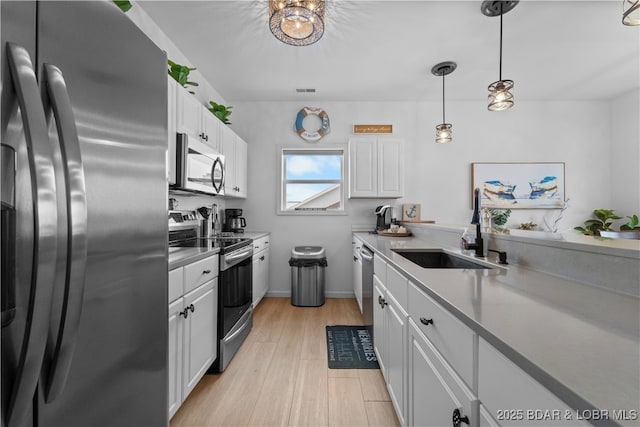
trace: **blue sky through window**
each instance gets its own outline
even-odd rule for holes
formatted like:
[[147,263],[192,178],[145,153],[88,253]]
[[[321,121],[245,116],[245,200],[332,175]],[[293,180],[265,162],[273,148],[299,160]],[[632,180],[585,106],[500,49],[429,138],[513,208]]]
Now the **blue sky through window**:
[[297,180],[301,179],[310,180],[337,180],[341,179],[341,156],[332,154],[330,155],[298,155],[292,154],[286,156],[286,180]]

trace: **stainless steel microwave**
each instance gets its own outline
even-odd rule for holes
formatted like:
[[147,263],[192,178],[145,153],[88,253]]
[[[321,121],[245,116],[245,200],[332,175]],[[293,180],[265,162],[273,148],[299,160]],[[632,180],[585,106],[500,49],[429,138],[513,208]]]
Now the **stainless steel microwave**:
[[225,170],[224,156],[216,152],[213,148],[194,138],[185,133],[178,133],[176,143],[176,184],[172,186],[172,189],[215,195],[224,195]]

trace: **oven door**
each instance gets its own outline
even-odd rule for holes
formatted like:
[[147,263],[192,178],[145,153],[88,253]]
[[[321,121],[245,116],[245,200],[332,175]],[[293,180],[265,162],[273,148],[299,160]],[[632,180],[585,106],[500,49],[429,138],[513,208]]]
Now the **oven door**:
[[221,309],[221,313],[219,325],[220,331],[220,338],[225,337],[247,310],[251,307],[252,301],[252,258],[250,255],[248,258],[230,268],[220,271],[219,284],[219,304]]
[[172,188],[215,195],[224,195],[224,190],[225,170],[224,157],[218,153],[211,147],[186,134],[177,134],[177,155],[176,170],[177,180],[176,185]]

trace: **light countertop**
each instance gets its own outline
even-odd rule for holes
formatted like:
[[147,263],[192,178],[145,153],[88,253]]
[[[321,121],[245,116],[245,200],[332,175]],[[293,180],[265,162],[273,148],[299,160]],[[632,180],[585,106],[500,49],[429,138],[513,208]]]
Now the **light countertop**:
[[[401,248],[443,248],[415,237],[402,238],[381,236],[365,233],[354,233],[365,244],[498,350],[574,409],[640,410],[640,299],[623,295],[514,265],[490,269],[425,269],[392,251]],[[460,249],[446,248],[452,252],[461,254]]]

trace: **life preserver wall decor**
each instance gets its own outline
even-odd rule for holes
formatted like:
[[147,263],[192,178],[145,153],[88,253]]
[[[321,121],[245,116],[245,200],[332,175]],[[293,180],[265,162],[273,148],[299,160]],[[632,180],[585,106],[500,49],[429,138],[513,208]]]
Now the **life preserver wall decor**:
[[[317,141],[330,132],[330,123],[328,115],[323,109],[319,108],[303,107],[297,114],[294,127],[295,132],[302,138],[307,141]],[[304,118],[309,115],[317,115],[321,121],[321,125],[319,129],[314,131],[307,130],[303,126]]]

